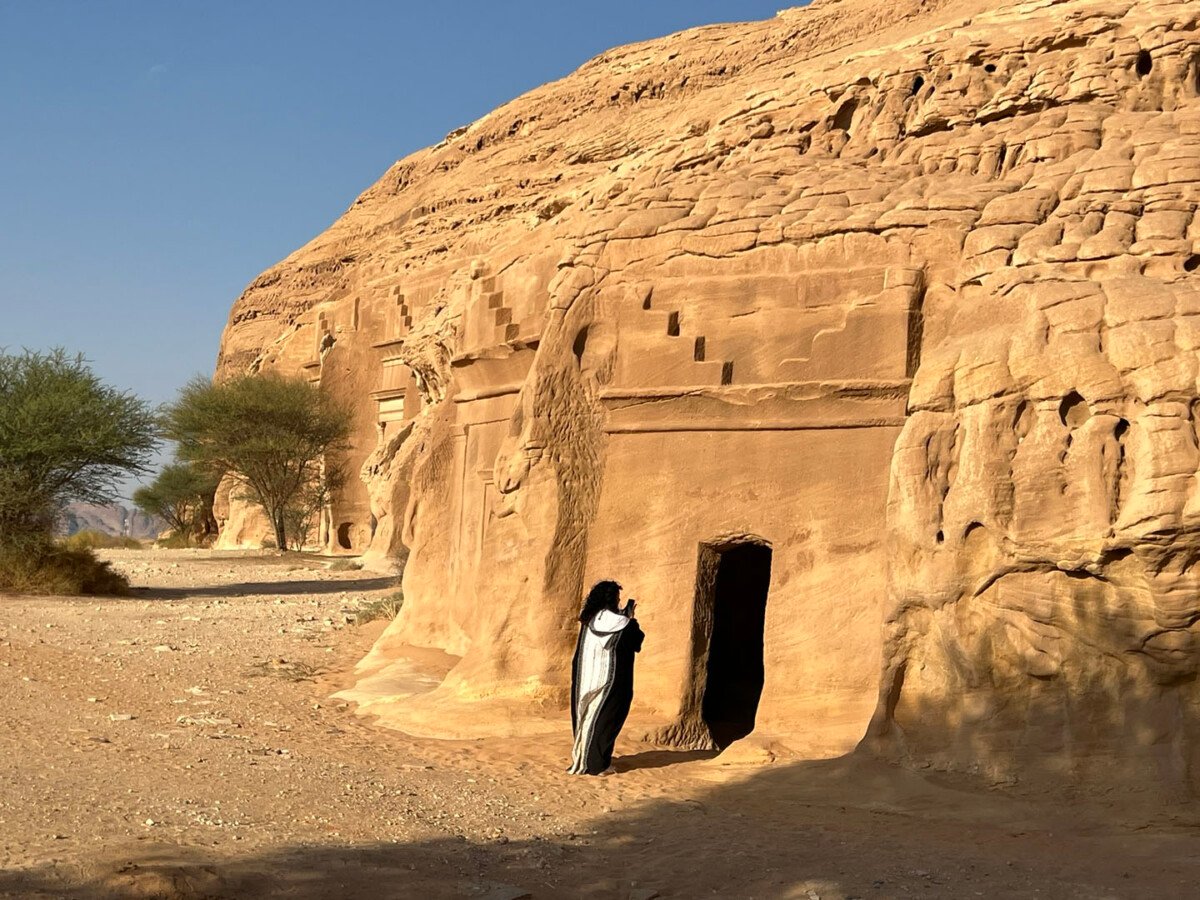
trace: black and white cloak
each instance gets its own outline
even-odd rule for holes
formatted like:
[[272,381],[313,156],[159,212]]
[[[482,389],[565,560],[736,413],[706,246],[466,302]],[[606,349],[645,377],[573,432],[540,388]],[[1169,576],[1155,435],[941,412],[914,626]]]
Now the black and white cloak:
[[634,655],[641,650],[644,635],[636,620],[614,611],[602,610],[581,627],[573,662],[572,695],[572,720],[574,743],[570,774],[598,775],[610,767],[616,739],[627,717],[633,697]]

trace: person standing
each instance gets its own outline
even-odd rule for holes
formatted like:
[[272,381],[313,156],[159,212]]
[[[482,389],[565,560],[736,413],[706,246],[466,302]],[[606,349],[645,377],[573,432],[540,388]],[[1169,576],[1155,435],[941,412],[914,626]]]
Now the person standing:
[[616,581],[604,580],[595,584],[588,594],[579,617],[580,627],[573,663],[571,702],[574,741],[570,775],[607,775],[613,772],[611,764],[614,745],[628,714],[633,696],[634,656],[641,648],[645,636],[635,618],[636,600],[630,599],[623,609],[619,606],[621,587]]

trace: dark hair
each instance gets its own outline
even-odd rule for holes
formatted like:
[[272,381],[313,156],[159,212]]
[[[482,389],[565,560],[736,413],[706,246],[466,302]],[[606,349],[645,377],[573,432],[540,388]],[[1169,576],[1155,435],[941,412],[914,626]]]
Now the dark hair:
[[580,622],[587,623],[601,610],[617,611],[621,586],[618,582],[610,580],[603,580],[598,582],[591,588],[585,600],[579,618]]

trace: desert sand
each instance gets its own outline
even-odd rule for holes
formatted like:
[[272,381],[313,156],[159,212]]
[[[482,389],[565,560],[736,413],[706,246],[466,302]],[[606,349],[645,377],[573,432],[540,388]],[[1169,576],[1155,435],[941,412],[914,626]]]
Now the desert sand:
[[[745,753],[725,755],[657,748],[627,738],[618,745],[618,775],[604,779],[568,777],[569,723],[537,737],[458,741],[419,739],[377,726],[331,695],[354,680],[351,670],[384,626],[348,622],[361,602],[391,592],[393,577],[330,567],[329,558],[201,551],[109,551],[139,589],[121,600],[0,597],[0,894],[11,897],[564,898],[645,898],[1134,897],[1185,896],[1200,877],[1193,839],[1200,821],[1193,811],[1100,792],[1024,792],[1020,781],[997,791],[978,782],[894,767],[865,755],[810,762]],[[418,656],[413,666],[434,678],[452,662]]]

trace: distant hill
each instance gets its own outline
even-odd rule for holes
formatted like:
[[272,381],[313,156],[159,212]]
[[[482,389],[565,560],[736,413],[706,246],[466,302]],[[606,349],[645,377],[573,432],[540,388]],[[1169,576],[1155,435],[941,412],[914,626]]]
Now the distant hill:
[[103,506],[75,503],[69,505],[64,511],[59,531],[67,537],[83,530],[93,530],[112,536],[127,536],[136,539],[154,539],[165,527],[165,523],[138,510],[127,508],[119,503]]

